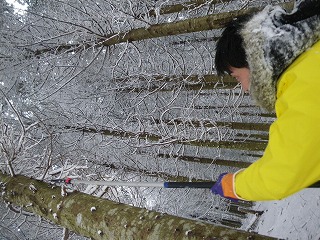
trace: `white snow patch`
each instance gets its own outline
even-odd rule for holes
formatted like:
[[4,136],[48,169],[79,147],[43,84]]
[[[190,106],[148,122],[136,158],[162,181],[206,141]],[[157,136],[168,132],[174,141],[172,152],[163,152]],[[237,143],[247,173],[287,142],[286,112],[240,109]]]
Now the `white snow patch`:
[[78,225],[80,225],[82,221],[82,215],[83,214],[79,213],[77,215],[76,221]]
[[288,239],[292,240],[299,239],[319,239],[320,235],[320,207],[319,209],[320,201],[320,189],[305,189],[285,199],[278,201],[273,201],[259,202],[255,205],[256,210],[265,210],[260,219],[257,226],[254,230],[260,234],[283,239]]
[[14,10],[14,12],[22,15],[25,14],[26,9],[27,11],[28,6],[27,4],[22,2],[23,1],[11,0],[6,0],[7,3],[13,6]]
[[65,186],[61,186],[61,196],[63,197],[67,195],[66,189]]
[[38,190],[37,189],[32,183],[29,185],[29,189],[34,193]]
[[57,210],[61,209],[62,202],[60,202],[57,206]]

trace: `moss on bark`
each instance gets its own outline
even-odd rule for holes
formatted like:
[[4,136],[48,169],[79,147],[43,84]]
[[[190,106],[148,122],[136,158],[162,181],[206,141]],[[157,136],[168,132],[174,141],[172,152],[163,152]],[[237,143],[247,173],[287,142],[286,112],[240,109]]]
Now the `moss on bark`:
[[44,182],[32,179],[22,176],[11,177],[0,173],[0,179],[3,191],[2,198],[16,205],[22,206],[27,210],[35,213],[59,225],[84,236],[90,237],[93,239],[146,239],[154,240],[161,239],[273,239],[273,238],[219,226],[212,225],[207,223],[191,220],[134,207],[91,196],[80,192],[74,192],[67,195],[61,194],[61,188],[52,186]]

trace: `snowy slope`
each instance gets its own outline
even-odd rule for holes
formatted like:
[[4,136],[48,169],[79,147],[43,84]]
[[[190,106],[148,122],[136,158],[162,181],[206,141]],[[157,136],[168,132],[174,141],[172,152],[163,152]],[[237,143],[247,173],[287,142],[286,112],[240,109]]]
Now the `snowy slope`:
[[285,239],[296,240],[316,240],[320,239],[320,189],[306,189],[280,201],[274,201],[258,202],[255,207],[258,210],[265,210],[258,223],[256,229],[253,230],[256,231],[260,234]]

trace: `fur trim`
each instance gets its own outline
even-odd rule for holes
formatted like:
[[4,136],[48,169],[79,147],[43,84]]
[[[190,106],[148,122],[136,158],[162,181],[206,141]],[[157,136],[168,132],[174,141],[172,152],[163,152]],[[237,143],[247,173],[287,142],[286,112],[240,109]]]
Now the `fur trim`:
[[300,54],[313,45],[316,41],[320,39],[320,16],[315,16],[302,21],[297,22],[293,24],[282,24],[280,20],[282,15],[287,13],[280,7],[275,7],[267,6],[264,10],[253,16],[243,27],[240,32],[244,42],[244,47],[251,74],[250,79],[250,94],[259,106],[269,111],[274,111],[276,98],[276,89],[277,81],[281,74]]

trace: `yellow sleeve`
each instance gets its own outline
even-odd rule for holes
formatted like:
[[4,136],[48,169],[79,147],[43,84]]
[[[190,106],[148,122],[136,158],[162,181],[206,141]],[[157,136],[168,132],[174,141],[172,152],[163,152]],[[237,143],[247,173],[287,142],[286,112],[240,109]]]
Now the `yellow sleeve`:
[[[279,80],[276,108],[278,119],[270,126],[269,139],[267,147],[262,158],[261,158],[244,170],[238,173],[235,178],[235,188],[236,194],[245,199],[253,201],[266,200],[275,200],[284,198],[312,184],[320,179],[320,99],[319,95],[320,91],[320,55],[311,51],[298,58],[286,71]],[[318,47],[318,52],[320,49],[320,43]]]

